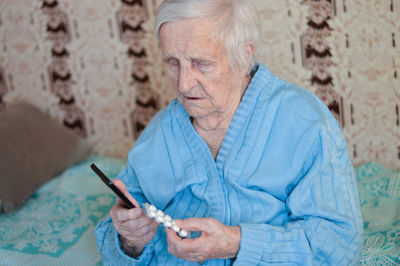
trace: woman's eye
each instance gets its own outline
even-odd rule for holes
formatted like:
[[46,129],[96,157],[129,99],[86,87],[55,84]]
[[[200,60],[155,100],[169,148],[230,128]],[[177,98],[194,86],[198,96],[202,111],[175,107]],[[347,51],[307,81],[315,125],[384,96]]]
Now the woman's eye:
[[174,59],[168,59],[167,61],[166,59],[166,63],[171,66],[175,66],[179,65],[179,64],[178,60]]
[[207,61],[195,61],[194,63],[197,68],[202,71],[207,71],[211,69],[212,65],[212,63]]

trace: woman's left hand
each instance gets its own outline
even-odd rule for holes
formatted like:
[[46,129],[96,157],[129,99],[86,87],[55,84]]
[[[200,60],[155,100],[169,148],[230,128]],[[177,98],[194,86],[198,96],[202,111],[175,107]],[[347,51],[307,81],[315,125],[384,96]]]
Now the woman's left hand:
[[178,226],[188,231],[201,231],[201,237],[190,239],[181,239],[172,229],[166,229],[168,248],[168,252],[178,257],[190,261],[197,261],[199,262],[211,259],[218,258],[224,259],[236,257],[238,252],[241,238],[240,226],[227,226],[215,219],[211,218],[190,218],[183,220],[176,220]]

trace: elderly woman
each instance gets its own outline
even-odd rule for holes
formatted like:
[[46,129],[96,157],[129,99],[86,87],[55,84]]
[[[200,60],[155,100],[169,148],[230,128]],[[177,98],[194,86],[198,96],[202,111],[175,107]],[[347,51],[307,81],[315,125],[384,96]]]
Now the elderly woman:
[[312,265],[316,264],[343,265],[357,264],[362,244],[362,223],[352,165],[349,160],[346,143],[337,123],[325,106],[313,95],[272,75],[264,65],[254,63],[259,33],[257,15],[248,0],[165,0],[160,6],[157,16],[156,31],[168,73],[173,83],[177,98],[155,116],[137,141],[128,158],[128,167],[114,183],[139,207],[147,201],[177,220],[177,224],[183,229],[202,232],[199,238],[182,239],[170,229],[166,229],[144,214],[141,208],[126,209],[120,200],[111,210],[111,217],[100,223],[96,230],[97,243],[105,264],[176,265],[204,262],[208,265],[238,265],[289,264]]

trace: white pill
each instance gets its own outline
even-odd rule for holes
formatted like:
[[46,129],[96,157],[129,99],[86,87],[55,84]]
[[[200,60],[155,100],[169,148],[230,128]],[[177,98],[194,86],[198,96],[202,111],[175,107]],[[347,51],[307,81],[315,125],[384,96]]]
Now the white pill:
[[154,218],[158,215],[155,214],[157,213],[153,211],[148,211],[147,214],[150,218]]
[[165,227],[170,228],[171,228],[172,224],[171,221],[165,220],[164,218],[164,223],[163,223]]
[[159,215],[158,214],[155,218],[155,221],[159,223],[163,223],[164,221],[164,217]]
[[178,227],[176,224],[172,224],[171,229],[177,233],[180,231],[179,225]]
[[153,205],[149,205],[149,210],[151,211],[155,211],[153,212],[157,211],[156,207]]
[[188,236],[188,232],[184,230],[180,230],[178,234],[179,236],[183,238],[187,238]]

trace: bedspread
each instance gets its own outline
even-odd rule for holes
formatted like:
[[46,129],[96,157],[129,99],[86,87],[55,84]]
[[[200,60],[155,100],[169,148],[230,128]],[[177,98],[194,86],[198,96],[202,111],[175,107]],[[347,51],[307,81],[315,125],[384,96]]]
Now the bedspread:
[[361,265],[400,265],[400,173],[386,168],[376,163],[368,163],[356,168],[356,176],[360,197],[361,210],[364,224],[364,247],[361,260]]
[[[108,215],[110,209],[115,203],[115,196],[98,178],[91,170],[89,166],[93,161],[109,176],[114,179],[126,164],[125,159],[119,159],[101,156],[91,156],[82,162],[69,168],[39,189],[24,205],[21,209],[13,214],[0,214],[0,265],[101,265],[102,261],[97,249],[93,232],[94,228],[99,221]],[[368,163],[356,168],[356,176],[360,197],[360,201],[364,224],[364,247],[360,265],[400,265],[400,172],[388,169],[376,163]]]
[[125,165],[125,160],[98,156],[91,156],[83,162],[71,167],[39,189],[19,211],[9,215],[0,215],[0,265],[101,265],[101,259],[96,246],[93,230],[99,221],[108,214],[110,209],[115,203],[115,197],[93,172],[89,167],[90,163],[94,162],[110,177],[115,178]]

